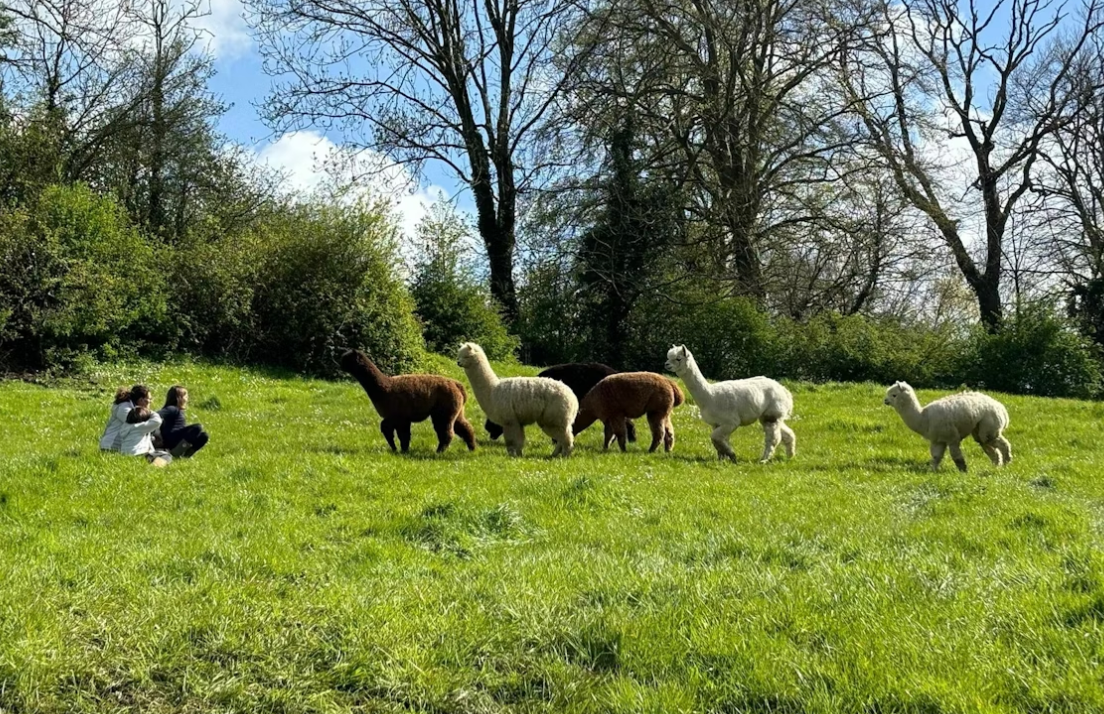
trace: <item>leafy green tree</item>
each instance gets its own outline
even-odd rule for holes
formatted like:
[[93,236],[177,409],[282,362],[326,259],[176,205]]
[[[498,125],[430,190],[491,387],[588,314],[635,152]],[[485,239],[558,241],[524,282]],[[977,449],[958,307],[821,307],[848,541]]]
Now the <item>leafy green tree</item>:
[[154,251],[131,223],[124,209],[108,196],[98,196],[85,185],[47,187],[31,206],[0,212],[0,318],[0,343],[4,343],[4,360],[20,366],[36,368],[63,365],[82,354],[112,355],[124,350],[133,350],[148,339],[163,339],[167,307],[164,276]]
[[454,351],[461,341],[479,342],[490,359],[506,359],[512,357],[518,345],[518,340],[508,333],[497,305],[478,274],[472,256],[474,247],[468,227],[450,206],[438,202],[418,224],[416,240],[420,253],[412,283],[412,292],[428,348],[436,352],[449,354]]
[[642,169],[633,157],[635,138],[631,121],[626,116],[609,139],[607,176],[602,189],[604,208],[596,224],[582,236],[576,263],[583,295],[580,332],[589,335],[592,353],[620,368],[624,362],[630,314],[640,296],[654,290],[663,279],[658,267],[668,248],[675,243],[679,231],[681,198],[676,188],[667,181],[643,179]]

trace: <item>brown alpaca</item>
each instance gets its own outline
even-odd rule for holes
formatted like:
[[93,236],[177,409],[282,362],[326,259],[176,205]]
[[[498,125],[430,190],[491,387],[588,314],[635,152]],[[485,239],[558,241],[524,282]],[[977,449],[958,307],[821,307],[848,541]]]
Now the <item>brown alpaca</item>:
[[411,434],[411,424],[430,418],[438,438],[437,453],[445,451],[451,443],[454,433],[460,436],[472,452],[476,448],[474,431],[464,414],[466,391],[459,381],[438,375],[422,374],[390,376],[383,374],[368,357],[356,350],[348,350],[341,357],[341,367],[355,377],[362,386],[382,419],[380,428],[392,451],[396,450],[394,436],[397,431],[402,453],[408,453]]
[[673,408],[685,402],[679,387],[672,381],[661,375],[648,372],[629,372],[615,374],[604,378],[589,391],[580,404],[579,412],[573,427],[574,433],[579,433],[600,419],[605,425],[604,448],[608,449],[611,442],[616,437],[621,450],[626,452],[627,426],[628,420],[647,415],[653,439],[648,452],[654,452],[662,440],[666,452],[673,450],[674,432],[670,417]]

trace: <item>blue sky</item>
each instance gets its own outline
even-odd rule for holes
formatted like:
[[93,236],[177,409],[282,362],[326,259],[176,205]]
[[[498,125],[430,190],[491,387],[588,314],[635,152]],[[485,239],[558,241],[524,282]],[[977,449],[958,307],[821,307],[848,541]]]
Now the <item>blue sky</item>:
[[[325,175],[319,170],[319,160],[343,144],[343,137],[337,132],[326,133],[312,128],[277,136],[260,120],[257,108],[270,90],[272,79],[264,73],[257,46],[244,19],[240,0],[209,0],[209,13],[195,23],[207,33],[209,50],[214,56],[217,73],[210,83],[211,90],[232,107],[219,121],[219,129],[231,140],[253,150],[261,160],[287,172],[291,190],[308,191],[320,183]],[[396,209],[400,213],[404,231],[410,233],[433,200],[452,199],[462,210],[473,210],[470,199],[453,176],[440,165],[428,164],[423,169],[424,176],[416,181],[404,168],[395,166],[379,155],[366,154],[361,161],[380,170],[368,172],[373,178],[374,188],[395,196]]]

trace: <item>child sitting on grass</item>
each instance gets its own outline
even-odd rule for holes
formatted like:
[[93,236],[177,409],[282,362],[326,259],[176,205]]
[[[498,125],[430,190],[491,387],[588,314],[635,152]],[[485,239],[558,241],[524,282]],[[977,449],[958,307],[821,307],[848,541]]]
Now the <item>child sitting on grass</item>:
[[141,401],[131,409],[126,418],[126,425],[122,431],[120,452],[126,455],[144,455],[149,462],[157,466],[164,466],[171,462],[172,456],[169,452],[156,449],[153,444],[152,435],[162,424],[162,420],[158,413],[154,412],[148,408],[148,399]]
[[191,457],[208,443],[209,435],[203,429],[201,424],[186,425],[185,415],[188,399],[188,392],[183,386],[175,385],[169,389],[164,407],[157,413],[162,422],[161,431],[162,446],[175,456]]

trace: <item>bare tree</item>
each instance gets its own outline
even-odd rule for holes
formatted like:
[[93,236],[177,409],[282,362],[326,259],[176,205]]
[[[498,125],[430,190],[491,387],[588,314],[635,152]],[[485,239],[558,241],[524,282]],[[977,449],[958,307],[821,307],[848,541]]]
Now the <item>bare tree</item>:
[[207,14],[200,0],[141,0],[131,8],[135,31],[133,59],[140,84],[140,100],[133,114],[133,128],[115,148],[114,157],[119,175],[110,178],[138,220],[152,233],[167,240],[184,233],[188,204],[197,183],[206,182],[206,173],[212,170],[212,150],[217,141],[211,124],[226,108],[208,92],[207,83],[213,72],[212,59],[201,47],[202,33],[196,27],[196,20]]
[[127,5],[113,0],[15,0],[4,4],[4,9],[12,17],[17,33],[17,41],[9,59],[15,71],[9,90],[21,94],[24,104],[40,107],[40,117],[58,137],[62,152],[62,173],[67,180],[82,180],[105,144],[131,126],[132,111],[141,99],[129,42],[134,29]]
[[931,277],[932,249],[930,238],[917,226],[918,218],[909,210],[887,171],[875,162],[861,161],[866,170],[852,172],[837,181],[825,197],[832,204],[821,209],[819,220],[798,226],[801,235],[779,242],[788,248],[776,251],[769,266],[772,286],[771,304],[779,311],[798,320],[827,310],[849,316],[884,309],[896,299],[903,283],[921,282]]
[[763,272],[774,237],[809,219],[798,196],[808,185],[826,184],[838,177],[832,166],[852,141],[842,120],[846,110],[823,77],[856,27],[856,18],[838,3],[803,0],[754,0],[737,4],[705,0],[610,0],[592,13],[593,21],[611,29],[588,31],[584,36],[596,49],[587,93],[599,104],[613,97],[630,106],[643,125],[658,127],[652,164],[681,176],[694,200],[690,208],[697,218],[714,229],[699,233],[713,244],[714,273],[725,276],[733,291],[764,301],[769,289]]
[[276,86],[265,105],[264,115],[277,130],[306,126],[344,129],[351,144],[383,150],[396,160],[417,166],[428,160],[443,163],[471,189],[477,211],[477,224],[489,261],[492,292],[512,322],[518,316],[513,272],[519,197],[542,167],[532,145],[536,130],[563,86],[563,77],[555,72],[551,54],[573,6],[552,0],[249,0],[269,72],[288,78]]
[[[1045,0],[1000,0],[983,8],[975,0],[959,3],[936,0],[905,0],[881,5],[881,24],[872,35],[843,56],[838,75],[874,147],[890,167],[901,193],[935,224],[978,302],[981,320],[989,330],[999,329],[1003,315],[1001,291],[1005,236],[1019,201],[1030,188],[1043,144],[1079,118],[1091,93],[1104,89],[1104,76],[1098,76],[1087,86],[1073,86],[1069,75],[1080,63],[1087,43],[1102,26],[1099,0],[1088,0],[1076,18],[1067,13],[1065,5]],[[977,199],[961,200],[931,154],[940,137],[965,140],[969,155],[969,189]],[[972,211],[982,217],[983,251],[979,261],[972,253],[962,226]]]
[[1077,72],[1071,78],[1072,89],[1090,93],[1086,109],[1054,134],[1051,140],[1042,146],[1042,155],[1048,169],[1035,189],[1046,201],[1049,215],[1056,228],[1052,244],[1064,259],[1064,267],[1074,280],[1104,279],[1104,95],[1091,92],[1094,85],[1104,73],[1104,39],[1093,37],[1091,52]]

